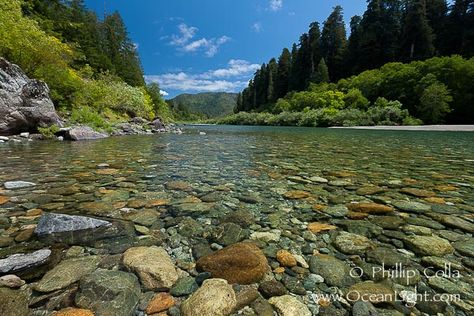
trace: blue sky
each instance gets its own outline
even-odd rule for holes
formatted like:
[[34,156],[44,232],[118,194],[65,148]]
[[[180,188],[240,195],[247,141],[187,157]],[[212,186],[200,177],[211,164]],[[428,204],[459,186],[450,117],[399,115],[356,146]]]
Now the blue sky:
[[[147,81],[155,81],[159,83],[167,98],[183,93],[190,93],[223,91],[232,92],[243,89],[259,65],[280,54],[283,47],[290,47],[308,27],[311,22],[316,21],[323,22],[331,12],[333,7],[339,4],[343,6],[347,25],[351,16],[363,13],[366,7],[366,0],[202,0],[198,1],[188,0],[106,0],[107,12],[119,11],[127,25],[131,38],[137,45]],[[87,6],[96,11],[99,16],[103,17],[104,7],[104,0],[85,0]]]

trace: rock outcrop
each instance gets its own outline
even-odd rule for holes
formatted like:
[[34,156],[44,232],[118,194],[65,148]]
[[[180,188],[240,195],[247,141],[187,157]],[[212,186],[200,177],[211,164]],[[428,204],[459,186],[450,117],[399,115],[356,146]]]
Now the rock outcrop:
[[17,134],[23,132],[36,131],[38,127],[47,126],[54,124],[61,126],[61,121],[54,108],[53,103],[49,96],[49,88],[44,82],[28,78],[18,65],[13,64],[0,57],[0,134],[6,135]]

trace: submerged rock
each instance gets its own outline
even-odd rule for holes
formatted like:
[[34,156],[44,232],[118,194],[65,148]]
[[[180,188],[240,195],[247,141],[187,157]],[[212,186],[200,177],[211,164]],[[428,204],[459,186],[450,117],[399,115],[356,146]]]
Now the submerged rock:
[[4,187],[9,190],[21,189],[36,186],[36,184],[31,182],[21,181],[9,181],[11,182],[6,182],[4,183]]
[[48,240],[67,243],[71,244],[76,243],[81,243],[105,237],[104,234],[105,230],[113,225],[109,222],[89,217],[51,213],[47,213],[42,215],[36,228],[35,232],[38,237]]
[[237,303],[236,296],[232,286],[228,284],[226,280],[220,279],[207,279],[203,284],[194,294],[181,304],[181,312],[183,316],[223,316],[230,315],[234,309]]
[[51,254],[51,250],[47,249],[42,249],[44,250],[39,250],[32,253],[26,254],[15,254],[8,257],[0,260],[0,274],[4,274],[13,273],[24,270],[36,267],[46,263],[49,258]]
[[296,297],[289,295],[284,295],[282,296],[274,297],[270,298],[269,303],[273,305],[277,311],[279,316],[292,316],[296,315],[301,316],[311,316],[312,314],[308,307],[303,303],[299,301]]
[[373,244],[367,237],[356,234],[345,232],[343,231],[339,233],[334,242],[334,245],[342,252],[348,254],[363,254],[368,250],[374,248]]
[[390,213],[394,211],[394,208],[386,205],[374,203],[352,203],[347,205],[350,211],[363,213],[374,214],[383,214]]
[[49,96],[50,91],[46,83],[37,80],[29,79],[20,67],[7,61],[6,59],[0,57],[0,134],[14,134],[29,131],[35,131],[39,127],[49,126],[55,124],[61,126],[62,122],[56,112],[52,101]]
[[178,274],[170,257],[166,251],[162,248],[153,246],[154,247],[137,247],[128,249],[124,254],[123,259],[123,264],[130,270],[134,272],[138,275],[143,286],[148,290],[154,290],[167,289],[171,288],[178,279]]
[[354,281],[350,275],[350,267],[344,262],[332,256],[322,254],[318,254],[311,257],[309,265],[310,265],[310,271],[323,277],[325,281],[328,285],[333,286],[341,287],[348,286],[354,283]]
[[47,272],[35,287],[35,290],[41,292],[50,292],[64,288],[80,280],[82,277],[91,273],[96,269],[101,259],[99,256],[90,256],[86,257],[81,257],[64,260],[51,270]]
[[28,307],[29,296],[26,291],[20,289],[16,290],[4,287],[0,287],[0,315],[4,316],[25,315],[29,315],[30,311]]
[[407,236],[404,240],[407,244],[409,248],[415,252],[415,253],[427,256],[441,256],[455,252],[453,246],[451,246],[450,242],[445,239],[435,236]]
[[262,251],[253,243],[236,243],[236,244],[226,247],[212,254],[200,258],[196,264],[197,271],[203,271],[210,272],[213,278],[221,278],[226,280],[230,283],[247,284],[255,283],[262,279],[268,268],[268,263],[266,258]]
[[99,269],[81,279],[80,284],[80,288],[75,298],[75,302],[78,307],[89,309],[93,311],[96,316],[129,316],[134,315],[140,296],[140,285],[136,276],[132,274],[121,271],[112,271]]

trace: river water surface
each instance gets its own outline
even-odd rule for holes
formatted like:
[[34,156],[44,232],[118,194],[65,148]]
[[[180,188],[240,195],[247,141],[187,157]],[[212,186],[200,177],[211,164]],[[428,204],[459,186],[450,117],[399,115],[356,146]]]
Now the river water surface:
[[[196,245],[214,250],[247,239],[253,239],[263,249],[277,280],[309,306],[313,314],[328,308],[333,312],[351,309],[338,302],[328,307],[318,303],[311,294],[329,292],[332,286],[342,290],[348,285],[343,282],[317,282],[318,269],[298,263],[299,269],[281,273],[275,253],[282,248],[301,256],[309,263],[313,254],[322,253],[353,267],[358,261],[379,265],[390,255],[406,257],[422,276],[408,285],[393,284],[392,289],[413,290],[415,286],[424,286],[434,293],[453,293],[468,288],[464,303],[418,306],[428,314],[436,312],[469,315],[469,306],[474,300],[472,291],[474,200],[474,134],[466,132],[427,132],[344,130],[307,128],[212,126],[185,127],[183,135],[168,134],[120,137],[88,142],[69,142],[41,141],[0,144],[0,184],[9,181],[29,181],[37,186],[16,190],[0,190],[0,259],[12,254],[56,246],[38,240],[32,232],[41,215],[48,212],[81,215],[130,223],[129,235],[112,241],[86,245],[85,253],[119,254],[134,245],[163,245],[180,268],[191,273],[197,254]],[[463,271],[463,278],[432,284],[421,272],[434,261],[456,263]],[[307,224],[312,222],[331,224],[337,228],[325,231],[307,230]],[[370,239],[371,247],[356,247],[358,235]],[[233,213],[242,217],[233,226],[222,226]],[[335,240],[339,232],[349,233],[343,239],[353,246]],[[423,248],[435,248],[441,239],[441,252]],[[357,202],[366,204],[365,208],[352,208]],[[394,210],[377,209],[382,204]],[[384,306],[385,310],[398,310],[392,306]],[[64,252],[71,245],[58,247]],[[374,278],[367,274],[361,281]],[[251,222],[241,225],[248,216]],[[225,232],[215,233],[222,227]]]

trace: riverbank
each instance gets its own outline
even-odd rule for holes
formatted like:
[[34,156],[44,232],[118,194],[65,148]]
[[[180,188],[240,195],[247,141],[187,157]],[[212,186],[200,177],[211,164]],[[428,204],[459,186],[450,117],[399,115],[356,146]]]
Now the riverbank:
[[330,127],[336,129],[354,129],[375,130],[381,130],[404,131],[440,131],[463,132],[474,132],[474,125],[421,125],[419,126],[363,126],[341,127]]

